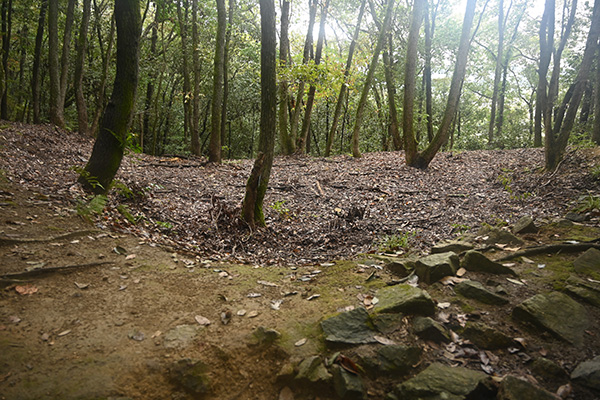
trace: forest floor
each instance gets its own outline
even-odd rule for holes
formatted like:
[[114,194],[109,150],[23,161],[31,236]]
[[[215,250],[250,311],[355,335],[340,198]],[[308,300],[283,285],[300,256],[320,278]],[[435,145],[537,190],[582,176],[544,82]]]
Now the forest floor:
[[[600,164],[600,149],[570,150],[556,172],[544,173],[542,149],[440,153],[425,172],[405,166],[402,152],[365,154],[360,160],[343,155],[329,159],[304,157],[276,157],[265,202],[267,228],[251,231],[237,218],[252,160],[229,161],[213,166],[201,158],[159,157],[128,153],[108,198],[90,198],[74,183],[92,149],[92,140],[48,126],[35,126],[0,122],[0,275],[4,276],[0,300],[0,399],[78,398],[185,399],[188,395],[172,381],[180,359],[203,360],[211,378],[209,399],[275,399],[285,383],[276,379],[286,362],[325,352],[318,321],[348,306],[359,306],[395,279],[391,271],[379,268],[378,254],[387,249],[396,255],[427,253],[436,242],[476,231],[484,224],[506,226],[528,214],[541,223],[550,223],[575,208],[579,200],[600,197],[600,179],[594,174]],[[576,349],[546,337],[539,338],[509,324],[512,334],[528,338],[531,351],[546,355],[570,372],[578,362],[600,353],[598,309],[591,309],[592,323],[584,348]],[[497,374],[528,375],[525,357],[504,351],[497,353]],[[548,229],[526,238],[527,245],[582,239],[581,228],[572,231]],[[531,294],[552,289],[555,283],[544,273],[528,277],[526,288],[515,288],[513,306]],[[283,333],[279,346],[264,348],[251,347],[252,333],[259,327],[273,328]],[[395,381],[384,377],[369,385],[369,398],[383,398]],[[483,306],[478,314],[505,326],[510,304],[497,313]],[[587,238],[600,237],[600,218],[595,214],[583,224]],[[295,388],[297,399],[336,398],[332,393]],[[450,296],[447,287],[430,286],[432,296],[442,303]],[[423,364],[443,356],[433,350],[424,357]],[[594,398],[584,389],[570,398]],[[6,275],[30,271],[24,277]],[[451,299],[453,311],[462,312]]]

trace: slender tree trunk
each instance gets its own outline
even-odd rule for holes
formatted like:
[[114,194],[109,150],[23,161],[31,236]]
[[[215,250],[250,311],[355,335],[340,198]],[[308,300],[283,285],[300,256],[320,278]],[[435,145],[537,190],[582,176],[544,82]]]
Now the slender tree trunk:
[[87,38],[91,8],[91,0],[84,0],[83,5],[83,11],[79,33],[77,55],[77,59],[75,69],[75,92],[76,104],[78,115],[78,130],[81,135],[88,135],[88,118],[87,107],[83,87],[83,83],[85,60],[87,49]]
[[[142,146],[142,151],[146,152],[147,150],[148,137],[153,138],[155,137],[151,133],[151,126],[150,122],[152,102],[154,95],[154,88],[157,72],[158,72],[156,68],[151,68],[149,72],[148,81],[146,87],[146,92],[144,104],[143,125],[143,130],[145,137]],[[151,28],[150,51],[150,60],[153,64],[157,62],[157,53],[158,31],[159,15],[161,11],[160,6],[161,2],[156,2],[155,18]],[[159,118],[155,113],[154,118]]]
[[[312,53],[313,39],[313,30],[316,17],[317,5],[317,0],[309,0],[309,18],[308,29],[303,51],[303,65],[307,64],[310,58],[310,54]],[[300,80],[295,103],[294,111],[292,115],[290,133],[290,139],[296,143],[298,136],[298,126],[300,115],[302,108],[305,86],[304,80]]]
[[92,126],[90,133],[91,136],[95,136],[99,129],[101,115],[103,115],[105,100],[106,82],[108,75],[109,64],[114,44],[115,32],[115,19],[114,15],[111,19],[111,25],[107,42],[106,55],[103,60],[101,80],[99,85],[97,97],[96,99],[95,110]]
[[226,141],[227,114],[228,110],[229,94],[229,52],[231,36],[231,30],[233,26],[233,21],[235,5],[235,0],[229,0],[228,5],[228,20],[225,39],[223,71],[223,98],[221,114],[221,122],[220,126],[221,132],[221,142],[223,145]]
[[64,118],[60,104],[60,77],[59,56],[58,33],[58,19],[59,13],[58,0],[49,0],[48,15],[48,61],[50,84],[49,90],[50,98],[49,112],[50,114],[50,122],[62,128],[65,126]]
[[187,134],[190,130],[191,126],[192,102],[191,95],[192,95],[191,88],[190,74],[188,62],[188,44],[187,40],[188,22],[188,14],[189,4],[187,0],[183,2],[185,9],[185,13],[182,12],[181,6],[181,2],[177,1],[177,13],[181,37],[182,57],[181,56],[183,73],[183,96],[184,122],[184,137],[187,138]]
[[504,32],[505,28],[504,21],[504,13],[503,0],[499,0],[498,19],[498,44],[496,56],[496,60],[494,78],[494,82],[492,92],[490,118],[488,126],[488,146],[492,148],[494,140],[494,130],[496,118],[496,113],[502,70],[502,63],[504,48]]
[[190,131],[191,130],[191,153],[198,156],[201,154],[199,132],[199,113],[200,91],[200,65],[199,44],[198,21],[198,0],[192,0],[192,54],[193,76],[192,111]]
[[214,63],[213,89],[211,123],[211,133],[209,147],[209,162],[220,163],[222,158],[221,151],[221,124],[223,96],[223,81],[226,23],[226,13],[225,0],[216,0],[218,16],[218,22]]
[[360,9],[351,44],[350,45],[347,59],[344,71],[344,77],[337,100],[332,123],[325,150],[325,157],[329,157],[331,154],[332,145],[336,134],[343,105],[348,92],[348,79],[357,42],[360,31],[360,27],[366,5],[366,0],[362,0]]
[[[305,110],[301,133],[298,139],[296,148],[298,153],[304,153],[308,140],[312,110],[316,91],[316,85],[311,83],[309,90]],[[325,39],[325,26],[329,3],[329,0],[326,0],[322,8],[317,46],[315,56],[315,66],[320,64],[322,53],[323,44]]]
[[4,80],[0,110],[0,118],[7,120],[8,118],[8,83],[9,73],[8,62],[9,58],[12,24],[12,0],[3,0],[2,7],[2,46],[3,50],[2,65]]
[[60,88],[58,104],[59,110],[64,124],[64,108],[69,78],[69,58],[71,43],[72,29],[74,18],[74,11],[76,0],[68,0],[67,10],[63,38],[60,67]]
[[139,0],[115,0],[115,15],[117,30],[117,67],[112,95],[104,113],[101,129],[94,145],[90,159],[78,181],[87,189],[99,193],[105,193],[119,168],[123,154],[128,128],[131,122],[135,101],[135,95],[138,77],[138,56],[140,33],[140,11]]
[[431,11],[427,6],[425,17],[425,63],[424,70],[425,96],[425,105],[426,121],[428,142],[432,141],[434,136],[433,117],[432,77],[432,70],[431,66],[432,52],[432,43],[435,32],[435,25],[439,0]]
[[588,80],[590,76],[595,55],[598,45],[598,40],[600,36],[600,0],[596,0],[594,4],[592,20],[586,43],[586,47],[584,53],[575,81],[565,96],[563,103],[557,113],[555,125],[551,135],[551,140],[546,140],[545,158],[547,170],[555,170],[562,157],[567,146],[570,134],[574,126],[579,106]]
[[597,48],[596,59],[597,60],[596,67],[596,87],[595,94],[594,121],[592,131],[592,140],[598,145],[600,145],[600,44]]
[[384,68],[388,101],[389,113],[390,119],[388,129],[395,150],[397,151],[402,149],[402,140],[399,131],[399,124],[396,103],[396,89],[394,80],[393,67],[394,62],[392,57],[393,51],[392,36],[388,34],[388,45],[383,53]]
[[33,119],[34,124],[38,124],[41,122],[40,109],[41,79],[40,81],[40,70],[42,47],[44,29],[46,13],[48,6],[48,0],[42,0],[40,6],[40,10],[38,19],[38,23],[35,42],[34,57],[32,71],[31,85],[32,97]]
[[[412,127],[413,119],[403,119],[403,126],[407,127],[410,133],[405,132],[405,137],[406,161],[409,166],[425,169],[433,159],[443,144],[447,142],[453,121],[457,114],[461,90],[464,79],[470,46],[471,41],[470,39],[474,16],[475,12],[476,0],[468,0],[465,13],[459,47],[447,102],[440,126],[435,136],[428,146],[422,153],[418,153],[415,139],[414,139]],[[411,33],[418,34],[418,29],[414,28],[411,22]],[[414,94],[413,99],[405,99],[405,106],[411,102],[414,102]],[[415,36],[409,36],[409,47],[412,40],[416,42]],[[414,86],[415,73],[413,69],[412,74],[412,85]],[[417,17],[413,17],[413,22],[417,25]],[[406,73],[408,77],[409,68],[407,67]],[[416,54],[416,48],[412,51]],[[410,57],[410,53],[407,53],[407,57]],[[408,117],[412,118],[412,113]],[[414,93],[414,87],[411,91]],[[407,77],[407,81],[411,79]]]
[[269,180],[273,159],[274,144],[276,132],[277,95],[276,72],[276,40],[275,9],[273,0],[260,0],[261,24],[261,111],[260,126],[259,149],[258,156],[255,162],[246,186],[246,192],[242,207],[242,217],[251,228],[257,225],[264,226],[265,222],[263,210],[263,203]]
[[[295,144],[288,131],[288,121],[289,84],[285,78],[281,78],[279,84],[279,100],[278,111],[279,133],[282,150],[283,154],[290,155],[295,152]],[[289,55],[288,51],[289,45],[289,30],[290,4],[290,0],[283,0],[281,8],[280,48],[279,53],[279,64],[282,69],[287,67]]]
[[[534,146],[538,147],[542,146],[542,123],[547,126],[551,127],[551,113],[546,112],[548,85],[547,76],[554,46],[555,3],[555,0],[546,0],[545,7],[541,22],[539,31],[540,51],[540,60],[538,70],[538,83],[536,95],[536,105],[534,123]],[[548,115],[549,120],[545,120]]]
[[352,138],[352,151],[353,157],[357,158],[361,157],[359,146],[359,135],[368,95],[373,79],[374,73],[377,65],[378,59],[384,44],[388,27],[391,21],[394,9],[394,0],[388,0],[387,7],[384,20],[379,33],[376,46],[374,50],[362,91],[360,99],[358,104]]

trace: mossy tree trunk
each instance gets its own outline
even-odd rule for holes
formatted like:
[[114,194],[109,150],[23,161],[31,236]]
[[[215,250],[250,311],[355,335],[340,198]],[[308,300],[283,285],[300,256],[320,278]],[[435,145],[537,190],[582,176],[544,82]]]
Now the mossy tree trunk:
[[115,15],[117,34],[117,59],[116,72],[112,95],[103,115],[102,123],[89,160],[79,179],[84,188],[98,194],[106,193],[120,166],[126,142],[127,134],[133,111],[138,78],[138,54],[140,35],[140,11],[139,0],[115,0]]
[[263,202],[269,181],[273,158],[275,136],[276,132],[277,117],[276,50],[276,33],[274,0],[260,0],[261,26],[261,106],[260,131],[258,155],[246,186],[246,192],[242,208],[242,217],[250,227],[261,226],[265,225],[263,209]]
[[209,162],[220,163],[222,159],[221,126],[223,98],[223,86],[225,47],[225,41],[227,22],[227,18],[225,0],[216,0],[218,17],[218,23],[216,41],[214,64],[213,87],[211,122],[211,130],[209,146]]

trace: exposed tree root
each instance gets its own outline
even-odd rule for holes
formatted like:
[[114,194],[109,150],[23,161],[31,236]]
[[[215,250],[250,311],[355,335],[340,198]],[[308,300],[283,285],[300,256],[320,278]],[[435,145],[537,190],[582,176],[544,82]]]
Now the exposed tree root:
[[573,253],[582,252],[592,248],[600,249],[600,238],[590,242],[572,244],[568,243],[560,244],[554,244],[529,248],[507,255],[496,260],[498,262],[506,261],[525,256],[531,256],[546,253]]
[[6,246],[15,244],[32,243],[39,243],[55,241],[61,240],[65,240],[89,234],[96,233],[96,231],[90,230],[84,230],[80,231],[77,231],[53,237],[41,238],[16,238],[0,237],[0,246]]

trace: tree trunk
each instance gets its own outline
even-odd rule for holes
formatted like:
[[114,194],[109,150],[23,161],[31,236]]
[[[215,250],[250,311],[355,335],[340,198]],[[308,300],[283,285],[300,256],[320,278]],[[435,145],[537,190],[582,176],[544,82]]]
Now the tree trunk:
[[226,17],[225,0],[216,0],[218,16],[218,23],[215,50],[213,84],[213,89],[211,123],[211,133],[209,147],[209,162],[221,163],[221,124],[223,96],[223,79],[226,24]]
[[[147,148],[148,137],[154,138],[151,134],[150,121],[152,102],[154,95],[154,87],[156,78],[157,70],[156,68],[151,68],[149,73],[144,104],[143,127],[144,139],[142,145],[142,151],[144,152],[148,151]],[[161,2],[156,2],[155,18],[151,28],[150,51],[150,60],[153,64],[157,62],[158,22],[159,24],[160,6]],[[159,116],[154,115],[154,119]]]
[[[317,0],[309,0],[309,19],[308,28],[303,51],[303,65],[307,64],[310,58],[310,54],[312,53],[313,34],[313,30],[316,17],[317,5]],[[304,80],[301,80],[299,83],[294,110],[292,115],[290,133],[290,139],[295,143],[298,137],[298,125],[300,114],[302,108],[305,86]]]
[[200,67],[199,44],[198,21],[198,0],[192,0],[192,53],[193,75],[194,83],[193,83],[191,123],[190,129],[191,131],[191,153],[198,156],[201,154],[199,132],[199,116],[200,111],[199,107],[200,97]]
[[[292,155],[295,151],[295,144],[288,131],[288,109],[289,95],[288,88],[289,84],[285,78],[281,78],[279,84],[279,100],[278,111],[279,133],[283,155]],[[290,4],[290,0],[283,0],[281,8],[280,50],[279,51],[279,66],[283,69],[287,66],[289,55],[288,51],[289,45],[289,30]]]
[[106,193],[120,165],[126,141],[126,137],[133,113],[138,76],[138,57],[140,33],[140,11],[139,0],[115,0],[115,15],[117,31],[117,65],[115,79],[111,98],[105,110],[100,131],[94,145],[91,156],[79,180],[83,187],[96,193]]
[[388,0],[387,7],[384,20],[379,33],[376,46],[374,50],[362,91],[360,99],[358,104],[352,138],[352,149],[353,157],[357,158],[361,157],[359,146],[359,135],[367,100],[368,94],[370,89],[380,53],[384,44],[388,27],[391,21],[394,9],[394,0]]
[[600,60],[600,46],[598,46],[596,60],[597,58],[596,77],[596,86],[595,94],[594,121],[592,131],[592,140],[598,145],[600,145]]
[[69,58],[71,43],[72,29],[74,18],[74,11],[76,0],[68,0],[68,2],[63,39],[60,66],[60,89],[58,102],[59,112],[64,123],[64,108],[68,84]]
[[188,25],[187,23],[189,4],[187,0],[183,2],[185,9],[185,15],[181,9],[181,2],[177,1],[177,13],[181,39],[182,55],[183,93],[184,125],[184,137],[187,138],[187,134],[190,130],[191,126],[192,103],[191,94],[192,96],[191,88],[190,73],[188,63],[188,48],[187,35]]
[[435,32],[435,25],[439,0],[431,12],[427,6],[425,17],[425,64],[424,68],[425,98],[425,105],[426,121],[428,142],[432,141],[434,136],[433,117],[432,77],[432,70],[431,66],[432,52],[432,43]]
[[246,192],[242,207],[242,217],[252,229],[257,225],[264,226],[265,222],[263,211],[263,203],[269,180],[273,159],[274,144],[276,131],[277,95],[276,72],[276,40],[275,9],[273,0],[260,0],[261,24],[261,109],[260,126],[259,149],[258,156],[255,162],[246,186]]
[[567,93],[557,114],[550,140],[546,139],[545,159],[546,161],[545,166],[547,170],[555,170],[562,157],[567,146],[569,137],[575,123],[577,113],[585,88],[590,76],[595,55],[598,45],[598,40],[600,36],[600,0],[596,0],[594,6],[592,19],[583,56],[575,81]]
[[48,0],[42,0],[38,19],[38,23],[35,42],[34,57],[32,71],[31,86],[32,96],[33,118],[34,124],[38,124],[41,122],[40,109],[40,97],[41,91],[40,70],[43,36],[46,13],[48,6]]
[[[409,166],[425,169],[433,159],[443,144],[447,141],[453,121],[457,114],[461,90],[466,70],[466,66],[470,47],[470,36],[475,12],[476,0],[468,0],[467,2],[458,52],[447,102],[440,126],[435,136],[428,146],[422,153],[418,153],[412,125],[412,114],[409,115],[410,119],[403,120],[403,126],[407,127],[412,135],[410,138],[405,130],[406,161]],[[414,87],[414,69],[412,75],[413,85]],[[411,33],[415,33],[411,25]],[[405,98],[405,105],[409,102]],[[408,99],[414,102],[414,95],[412,99]],[[417,35],[419,29],[415,29]],[[407,77],[409,71],[407,66]],[[413,53],[416,54],[416,48]],[[415,19],[412,20],[416,23]]]
[[0,118],[6,120],[8,119],[8,83],[9,73],[8,62],[9,58],[12,24],[12,0],[3,0],[2,7],[2,46],[3,50],[2,65],[4,80],[0,109]]
[[333,117],[333,121],[331,126],[329,135],[327,141],[324,157],[330,157],[333,143],[337,130],[341,113],[345,98],[347,97],[348,87],[348,79],[352,63],[353,56],[360,31],[360,26],[364,13],[366,4],[366,0],[362,0],[360,9],[351,44],[350,45],[344,72],[343,82],[339,92]]
[[[301,133],[298,139],[296,148],[298,153],[304,153],[307,144],[308,146],[310,123],[316,90],[316,85],[311,83],[309,90],[305,110]],[[321,15],[317,45],[315,56],[315,66],[319,65],[321,60],[323,44],[325,39],[325,26],[329,3],[329,0],[325,0],[322,10]]]
[[90,133],[91,136],[95,136],[99,129],[100,119],[103,114],[105,100],[106,82],[108,74],[109,64],[114,44],[115,30],[115,17],[111,18],[111,24],[107,46],[106,54],[103,60],[101,80],[100,83],[96,100],[94,117]]
[[498,99],[498,95],[502,73],[502,63],[504,48],[504,37],[505,25],[503,0],[499,0],[498,19],[498,44],[496,56],[496,60],[493,86],[492,91],[490,118],[488,126],[488,146],[492,148],[494,140],[494,131],[496,116],[496,112]]
[[221,114],[221,123],[220,127],[221,131],[221,142],[223,145],[226,141],[227,114],[228,110],[229,94],[229,52],[231,36],[231,30],[233,25],[233,21],[235,5],[235,0],[229,0],[228,5],[228,20],[225,39],[225,41],[223,71],[223,98]]
[[48,63],[50,83],[49,92],[50,98],[49,111],[50,122],[62,128],[65,126],[64,118],[60,104],[60,76],[59,57],[58,34],[58,19],[59,13],[58,0],[49,0],[48,15]]
[[75,82],[76,105],[78,114],[78,130],[81,135],[88,135],[88,118],[87,107],[83,87],[84,68],[87,49],[87,38],[91,8],[91,0],[84,0],[83,5],[83,11],[79,33],[77,53],[77,59],[75,69],[75,74],[74,78]]
[[396,97],[396,89],[394,81],[393,66],[393,60],[392,56],[393,52],[392,35],[388,35],[388,45],[383,53],[384,68],[390,118],[388,129],[395,150],[397,151],[402,149],[402,140],[399,131],[399,127],[398,116],[395,97]]

